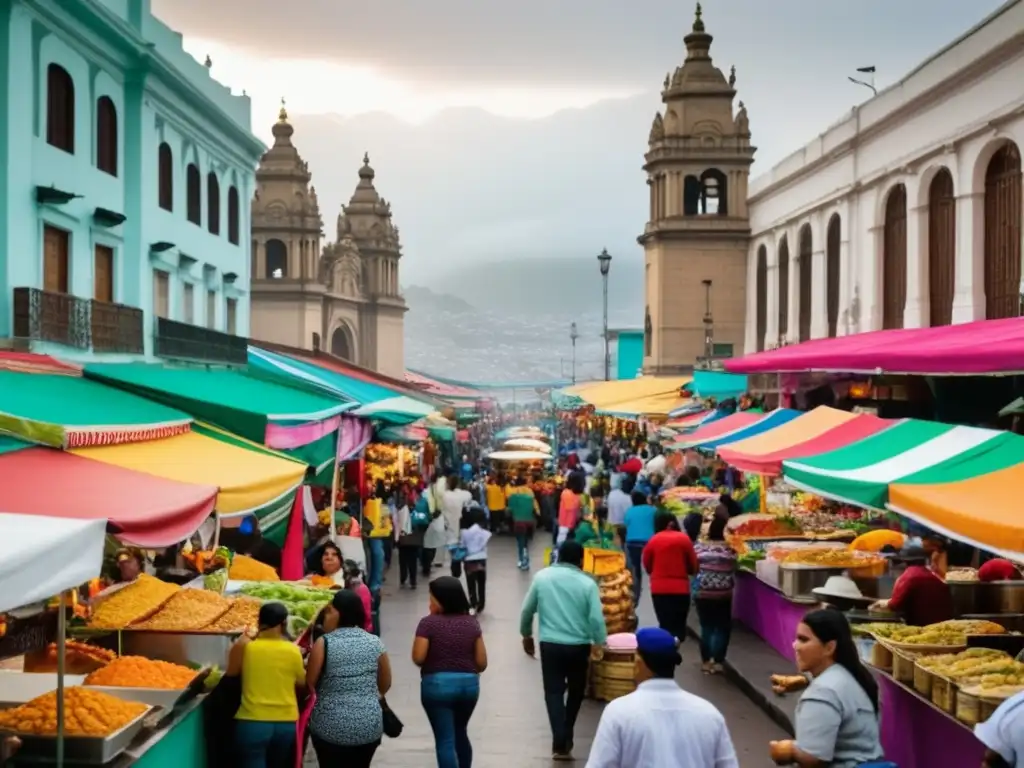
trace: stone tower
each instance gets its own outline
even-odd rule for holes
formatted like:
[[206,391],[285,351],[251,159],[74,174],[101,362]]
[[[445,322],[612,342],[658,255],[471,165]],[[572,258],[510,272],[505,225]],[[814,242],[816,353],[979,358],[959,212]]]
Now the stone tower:
[[645,309],[644,372],[650,374],[687,373],[705,357],[707,328],[711,330],[714,357],[742,352],[745,318],[747,257],[750,232],[746,201],[748,176],[755,149],[751,144],[747,113],[741,101],[734,114],[735,70],[727,77],[713,63],[709,52],[713,38],[706,30],[699,2],[691,32],[685,36],[686,58],[682,65],[666,76],[661,94],[665,109],[654,116],[644,168],[650,193],[650,217],[638,241],[645,250]]
[[257,187],[252,204],[251,336],[255,339],[309,349],[319,345],[322,332],[321,307],[324,288],[318,281],[322,222],[315,187],[310,187],[311,173],[291,141],[294,131],[282,100],[279,118],[273,128],[274,144],[263,156],[256,174]]

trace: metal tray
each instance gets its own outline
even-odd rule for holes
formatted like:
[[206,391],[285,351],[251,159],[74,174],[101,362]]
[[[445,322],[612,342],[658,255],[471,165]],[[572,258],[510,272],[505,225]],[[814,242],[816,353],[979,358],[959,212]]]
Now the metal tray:
[[[0,708],[4,708],[21,705],[33,699],[53,691],[57,688],[58,678],[57,673],[1,672],[0,677]],[[65,688],[83,685],[85,675],[65,675]]]
[[125,700],[146,704],[152,707],[162,709],[165,713],[170,711],[190,692],[192,688],[179,689],[134,688],[130,687],[106,686],[98,686],[86,685],[85,687]]
[[[146,720],[154,710],[150,706],[146,711],[116,732],[104,738],[81,736],[64,736],[64,756],[66,764],[85,765],[103,765],[111,761],[127,749],[146,725]],[[35,763],[52,763],[56,756],[57,738],[53,736],[23,735],[8,731],[0,731],[6,735],[17,735],[23,744],[18,752],[18,762]]]

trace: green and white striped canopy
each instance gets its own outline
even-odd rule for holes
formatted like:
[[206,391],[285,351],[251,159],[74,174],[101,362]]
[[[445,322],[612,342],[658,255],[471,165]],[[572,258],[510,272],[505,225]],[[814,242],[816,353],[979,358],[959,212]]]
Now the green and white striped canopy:
[[886,509],[889,483],[926,484],[963,480],[1024,462],[1024,438],[1003,431],[914,420],[903,420],[884,430],[858,442],[819,456],[782,462],[785,481],[796,487],[837,501],[874,509]]

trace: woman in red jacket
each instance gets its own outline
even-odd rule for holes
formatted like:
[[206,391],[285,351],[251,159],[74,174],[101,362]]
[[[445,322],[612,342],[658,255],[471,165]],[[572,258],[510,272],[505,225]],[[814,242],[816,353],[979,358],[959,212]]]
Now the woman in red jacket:
[[674,516],[669,513],[658,513],[654,523],[655,533],[644,548],[642,556],[643,569],[648,573],[653,606],[660,627],[673,635],[679,644],[685,639],[687,619],[690,603],[690,580],[698,571],[698,563],[693,543],[687,534],[679,530]]

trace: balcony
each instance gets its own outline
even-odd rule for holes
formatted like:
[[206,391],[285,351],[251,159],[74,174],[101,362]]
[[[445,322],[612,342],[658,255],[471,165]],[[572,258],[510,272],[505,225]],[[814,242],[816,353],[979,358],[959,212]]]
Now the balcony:
[[199,326],[158,317],[156,326],[155,353],[159,357],[212,363],[245,365],[248,361],[247,355],[248,339]]
[[134,307],[19,286],[13,290],[13,337],[18,340],[48,342],[82,350],[91,350],[97,353],[144,354],[143,311]]

